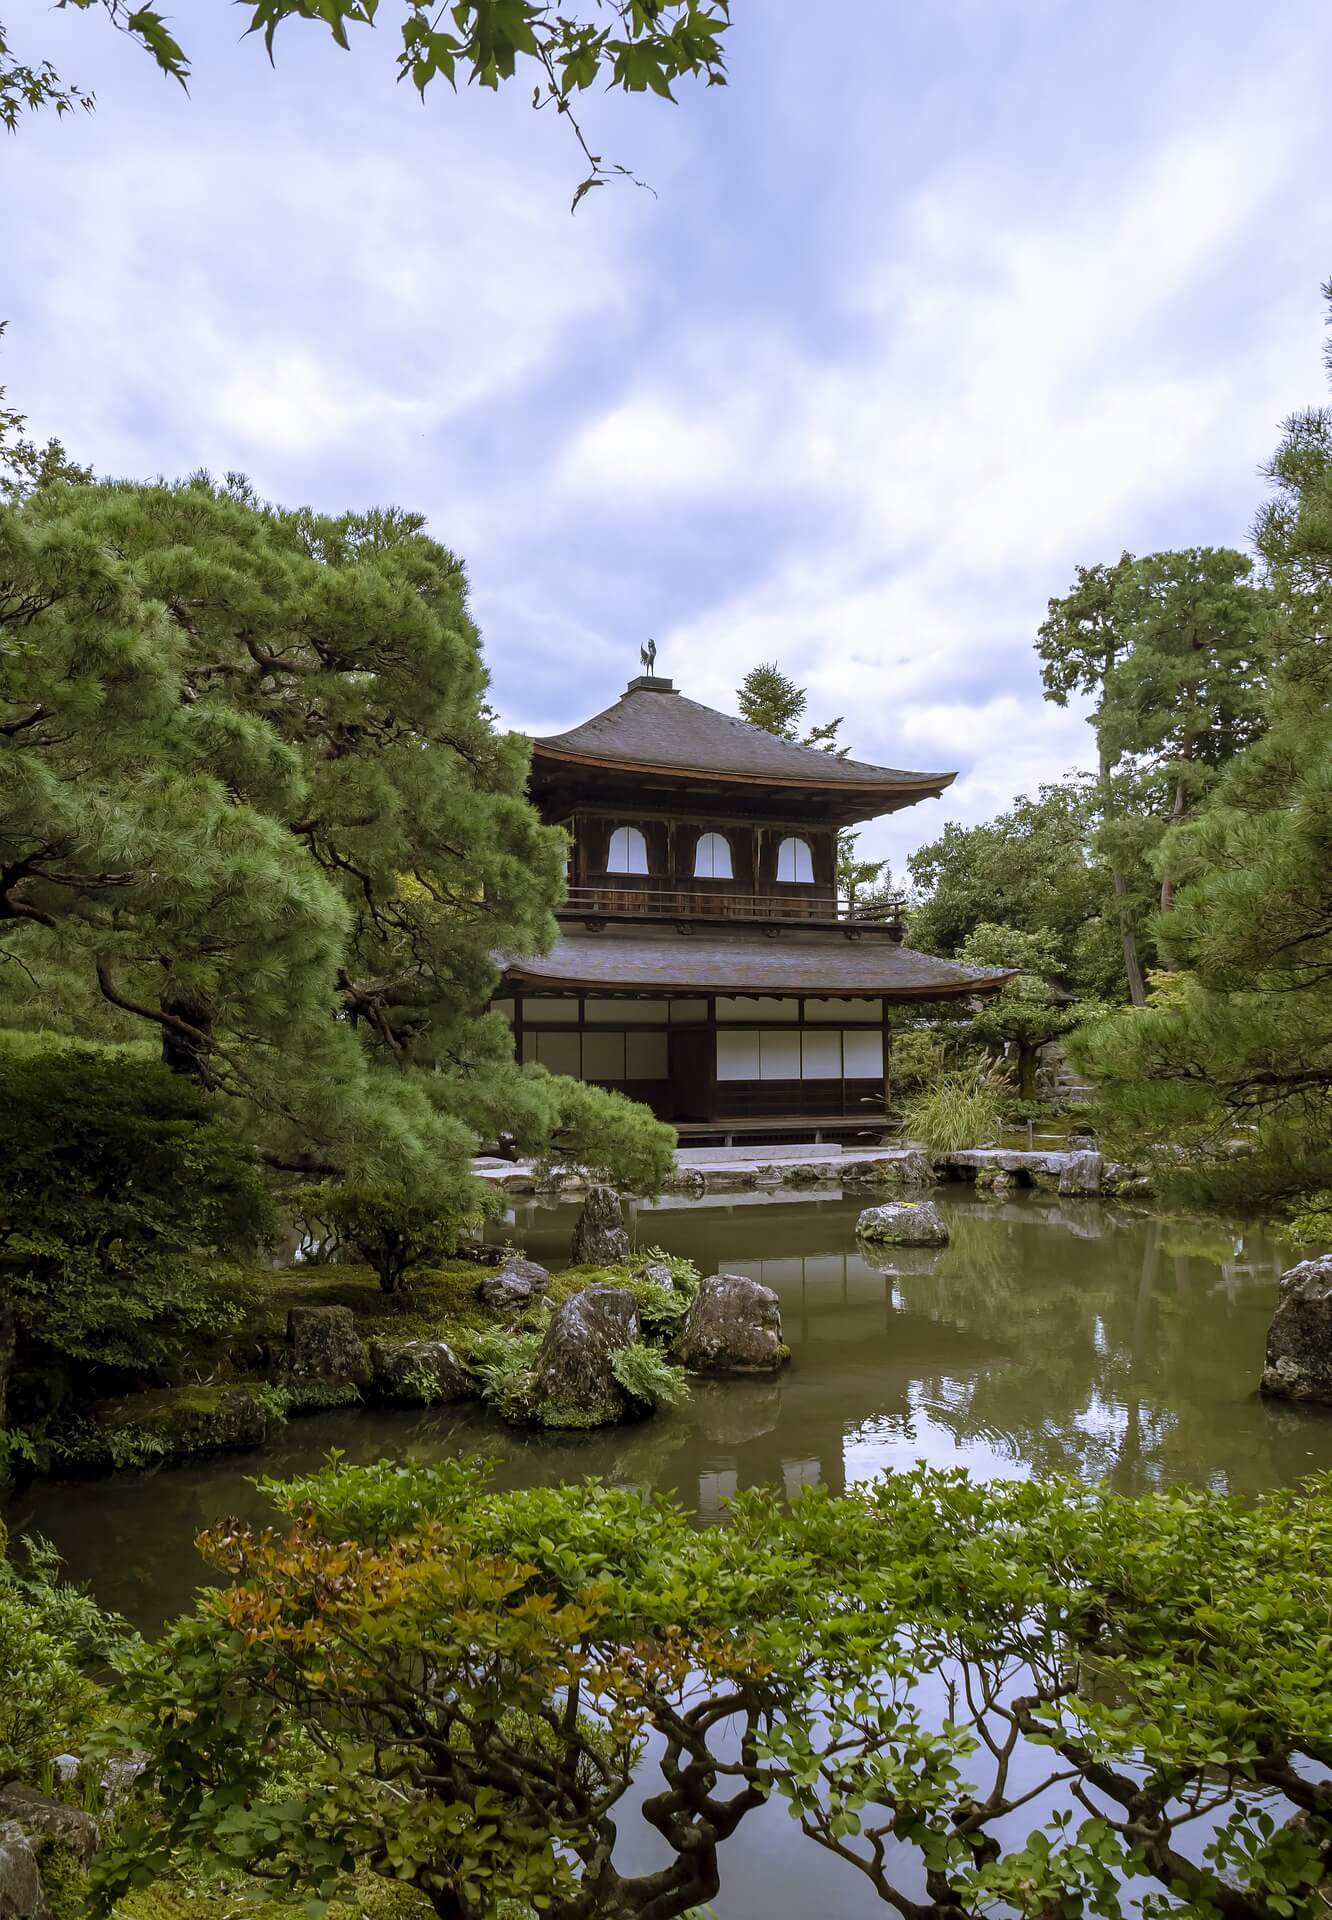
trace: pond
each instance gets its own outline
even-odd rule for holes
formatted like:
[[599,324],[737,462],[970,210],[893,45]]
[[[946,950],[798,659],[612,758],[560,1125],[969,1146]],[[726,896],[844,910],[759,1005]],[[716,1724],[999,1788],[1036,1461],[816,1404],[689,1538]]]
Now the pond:
[[[1126,1492],[1182,1481],[1247,1494],[1332,1466],[1332,1413],[1263,1402],[1255,1390],[1283,1257],[1273,1240],[1243,1224],[1153,1216],[1139,1208],[1025,1193],[989,1200],[962,1185],[937,1190],[953,1239],[946,1250],[857,1251],[853,1232],[860,1202],[745,1194],[723,1201],[665,1201],[636,1209],[637,1240],[691,1256],[704,1273],[724,1269],[759,1277],[778,1292],[793,1364],[776,1382],[695,1385],[688,1407],[629,1429],[536,1438],[508,1431],[479,1409],[327,1414],[292,1424],[276,1447],[156,1472],[29,1489],[5,1518],[45,1534],[101,1599],[149,1629],[187,1606],[201,1571],[190,1544],[196,1531],[228,1514],[265,1511],[250,1477],[310,1469],[334,1446],[356,1461],[409,1452],[423,1458],[484,1450],[505,1485],[594,1476],[672,1491],[706,1523],[720,1519],[727,1496],[745,1485],[847,1485],[920,1459],[989,1476],[1057,1474],[1104,1480]],[[720,1920],[753,1920],[767,1914],[883,1914],[846,1869],[826,1859],[773,1807],[728,1843]],[[499,1231],[551,1266],[566,1259],[576,1208],[533,1204],[515,1209]]]

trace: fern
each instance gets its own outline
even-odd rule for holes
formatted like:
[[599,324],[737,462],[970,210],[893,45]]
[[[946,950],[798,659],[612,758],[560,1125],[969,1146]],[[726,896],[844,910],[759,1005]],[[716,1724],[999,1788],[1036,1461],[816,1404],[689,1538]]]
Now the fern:
[[639,1342],[633,1342],[618,1350],[612,1357],[612,1369],[615,1379],[630,1397],[649,1407],[676,1407],[688,1398],[688,1383],[684,1369],[667,1361],[660,1352]]
[[544,1337],[540,1332],[519,1332],[497,1327],[474,1332],[468,1340],[465,1353],[466,1364],[481,1382],[486,1399],[502,1400],[520,1376],[531,1370]]

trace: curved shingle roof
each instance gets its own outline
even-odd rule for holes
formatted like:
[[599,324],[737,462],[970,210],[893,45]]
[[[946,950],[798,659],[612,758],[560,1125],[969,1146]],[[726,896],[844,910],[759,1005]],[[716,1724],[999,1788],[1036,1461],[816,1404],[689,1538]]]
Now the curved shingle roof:
[[644,935],[629,929],[586,934],[565,931],[545,957],[504,960],[506,978],[513,983],[547,988],[642,992],[837,996],[866,995],[905,999],[993,992],[1012,976],[1009,970],[970,967],[886,942],[849,942],[837,934],[818,940],[806,937],[788,942],[712,933],[689,939],[663,934]]
[[649,771],[702,774],[712,778],[767,782],[777,785],[845,789],[904,789],[920,794],[939,793],[956,778],[953,772],[925,772],[883,767],[831,755],[823,750],[779,738],[734,716],[707,707],[676,692],[669,681],[644,679],[632,683],[615,704],[570,731],[534,740],[534,753],[572,762]]

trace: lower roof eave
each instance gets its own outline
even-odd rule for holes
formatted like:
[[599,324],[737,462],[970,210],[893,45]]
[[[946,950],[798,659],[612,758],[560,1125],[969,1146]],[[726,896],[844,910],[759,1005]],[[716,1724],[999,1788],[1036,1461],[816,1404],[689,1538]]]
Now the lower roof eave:
[[964,997],[986,997],[1000,990],[1004,981],[903,989],[795,984],[788,987],[765,984],[761,987],[743,988],[733,984],[714,986],[642,985],[637,982],[617,986],[603,981],[555,980],[525,976],[512,968],[504,974],[505,985],[532,988],[550,996],[573,991],[616,997],[648,997],[658,999],[705,999],[714,997],[755,998],[877,999],[905,1003]]

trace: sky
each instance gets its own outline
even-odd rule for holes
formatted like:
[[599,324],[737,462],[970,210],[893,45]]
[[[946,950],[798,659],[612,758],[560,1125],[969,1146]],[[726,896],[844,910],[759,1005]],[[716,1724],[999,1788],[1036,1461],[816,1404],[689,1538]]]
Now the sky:
[[1322,0],[1091,0],[734,0],[727,89],[680,86],[679,103],[589,95],[584,116],[594,146],[650,183],[607,187],[568,212],[582,169],[568,133],[522,91],[411,94],[393,76],[395,0],[347,55],[307,22],[283,28],[273,69],[226,0],[180,0],[172,20],[195,65],[188,97],[95,13],[3,0],[11,46],[97,92],[94,115],[33,117],[0,146],[0,381],[36,429],[107,475],[245,471],[267,498],[329,510],[395,503],[425,512],[432,532],[465,559],[500,717],[527,732],[561,731],[613,702],[654,636],[660,671],[692,697],[729,710],[746,669],[772,659],[808,690],[811,719],[845,715],[842,737],[859,759],[960,774],[945,796],[867,828],[860,849],[895,865],[953,820],[972,825],[1091,757],[1083,718],[1044,702],[1032,642],[1050,596],[1068,590],[1076,565],[1194,543],[1244,546],[1283,417],[1323,398],[1321,282],[1332,272],[1332,16]]

